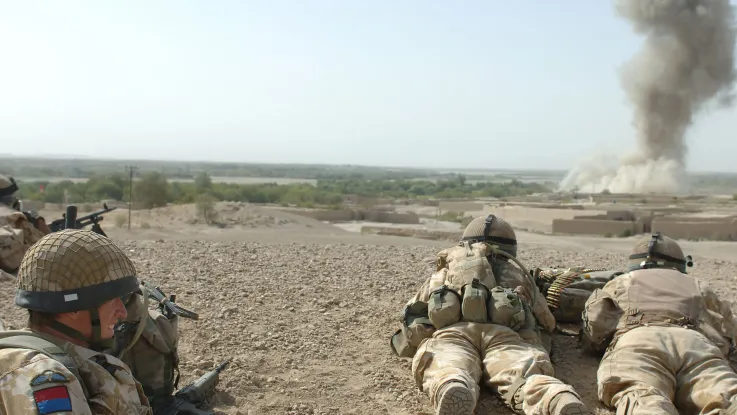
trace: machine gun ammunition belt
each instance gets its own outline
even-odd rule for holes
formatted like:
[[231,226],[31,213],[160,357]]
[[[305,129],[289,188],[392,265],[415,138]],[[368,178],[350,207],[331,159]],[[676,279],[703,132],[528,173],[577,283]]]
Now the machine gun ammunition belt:
[[565,271],[558,272],[547,291],[546,299],[550,308],[557,309],[560,307],[560,297],[565,288],[569,286],[579,275],[591,272],[602,271],[606,269],[584,268],[572,268]]

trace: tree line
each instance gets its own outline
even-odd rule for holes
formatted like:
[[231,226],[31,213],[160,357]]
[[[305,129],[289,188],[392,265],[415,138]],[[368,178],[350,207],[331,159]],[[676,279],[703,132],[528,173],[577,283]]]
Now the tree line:
[[[365,198],[402,198],[417,199],[471,197],[498,197],[517,196],[550,191],[545,185],[537,183],[525,183],[515,180],[504,182],[481,182],[469,183],[463,175],[455,175],[448,179],[436,180],[376,180],[344,179],[318,180],[315,186],[303,183],[287,184],[266,183],[262,184],[215,183],[207,172],[199,172],[192,182],[170,181],[163,173],[152,171],[145,173],[133,183],[133,201],[145,208],[164,206],[168,204],[193,203],[205,196],[212,200],[235,201],[255,203],[267,203],[307,207],[318,206],[338,206],[342,204],[345,196],[352,195]],[[121,173],[92,175],[86,182],[74,182],[67,180],[57,182],[39,181],[19,183],[20,195],[23,199],[37,200],[49,203],[64,203],[66,194],[68,203],[98,203],[103,200],[113,200],[128,201],[130,189],[127,177]]]

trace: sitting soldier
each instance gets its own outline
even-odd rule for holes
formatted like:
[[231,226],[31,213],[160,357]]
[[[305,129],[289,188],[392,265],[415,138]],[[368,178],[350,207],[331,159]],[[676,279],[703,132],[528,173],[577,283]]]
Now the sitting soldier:
[[[401,321],[403,326],[391,338],[391,348],[400,357],[413,357],[412,370],[418,387],[429,395],[437,415],[473,414],[480,392],[479,384],[482,379],[514,412],[528,414],[585,414],[589,412],[573,388],[554,377],[554,372],[539,325],[548,336],[555,329],[555,321],[530,275],[516,258],[517,248],[516,236],[510,225],[501,218],[491,215],[474,219],[467,227],[460,245],[439,252],[437,270],[421,287],[415,297],[406,304]],[[516,269],[509,261],[516,263],[521,267]]]
[[691,257],[685,257],[681,248],[672,238],[656,233],[651,237],[639,241],[629,257],[629,272],[615,278],[600,289],[595,290],[584,306],[582,335],[586,345],[596,351],[605,351],[597,373],[599,399],[607,406],[616,408],[618,414],[712,414],[737,412],[737,375],[730,365],[729,360],[737,343],[737,324],[727,304],[722,302],[705,281],[686,275],[686,267],[691,265]]

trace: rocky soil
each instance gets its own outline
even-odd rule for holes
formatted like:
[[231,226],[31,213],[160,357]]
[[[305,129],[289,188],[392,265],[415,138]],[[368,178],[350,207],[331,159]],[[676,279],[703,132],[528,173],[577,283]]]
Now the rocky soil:
[[[149,240],[117,240],[134,261],[143,280],[160,286],[166,294],[177,294],[179,304],[200,313],[200,321],[183,320],[181,326],[182,386],[223,360],[233,356],[233,361],[222,375],[214,410],[227,414],[432,414],[432,409],[428,399],[415,386],[408,361],[392,356],[388,344],[389,338],[396,329],[401,308],[432,270],[428,262],[439,249],[436,242],[405,239],[404,243],[374,243],[379,237],[366,238],[372,243],[314,243],[241,241]],[[597,414],[609,414],[596,401],[596,360],[578,352],[574,338],[559,335],[555,337],[553,358],[558,378],[573,384]],[[558,247],[531,244],[521,247],[520,257],[529,266],[570,266],[585,265],[618,269],[626,262],[624,254],[592,248]],[[698,265],[693,274],[711,281],[723,298],[734,299],[737,289],[734,284],[735,262],[697,257]],[[13,280],[0,278],[0,316],[7,327],[16,328],[24,324],[25,314],[13,305]],[[496,398],[485,393],[479,404],[476,414],[509,413]]]

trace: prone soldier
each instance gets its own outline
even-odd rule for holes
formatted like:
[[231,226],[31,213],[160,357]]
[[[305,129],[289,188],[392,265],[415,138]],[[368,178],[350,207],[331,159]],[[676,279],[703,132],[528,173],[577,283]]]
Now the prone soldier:
[[597,373],[598,397],[607,406],[616,408],[618,414],[733,414],[737,412],[737,374],[729,364],[737,342],[737,324],[727,304],[722,302],[706,282],[686,274],[686,267],[692,265],[690,257],[684,256],[682,249],[673,239],[658,233],[637,243],[629,257],[629,272],[614,278],[601,289],[595,290],[586,302],[583,317],[582,339],[587,348],[604,353]]
[[430,396],[436,415],[472,414],[479,398],[481,380],[503,399],[505,404],[518,414],[589,414],[575,389],[554,377],[554,369],[549,357],[549,337],[555,328],[555,320],[526,269],[516,258],[517,250],[516,236],[511,226],[501,218],[490,215],[476,218],[465,229],[461,243],[438,254],[437,270],[421,287],[418,293],[406,304],[401,317],[402,326],[391,338],[391,348],[399,357],[413,357],[412,370],[418,387]]

